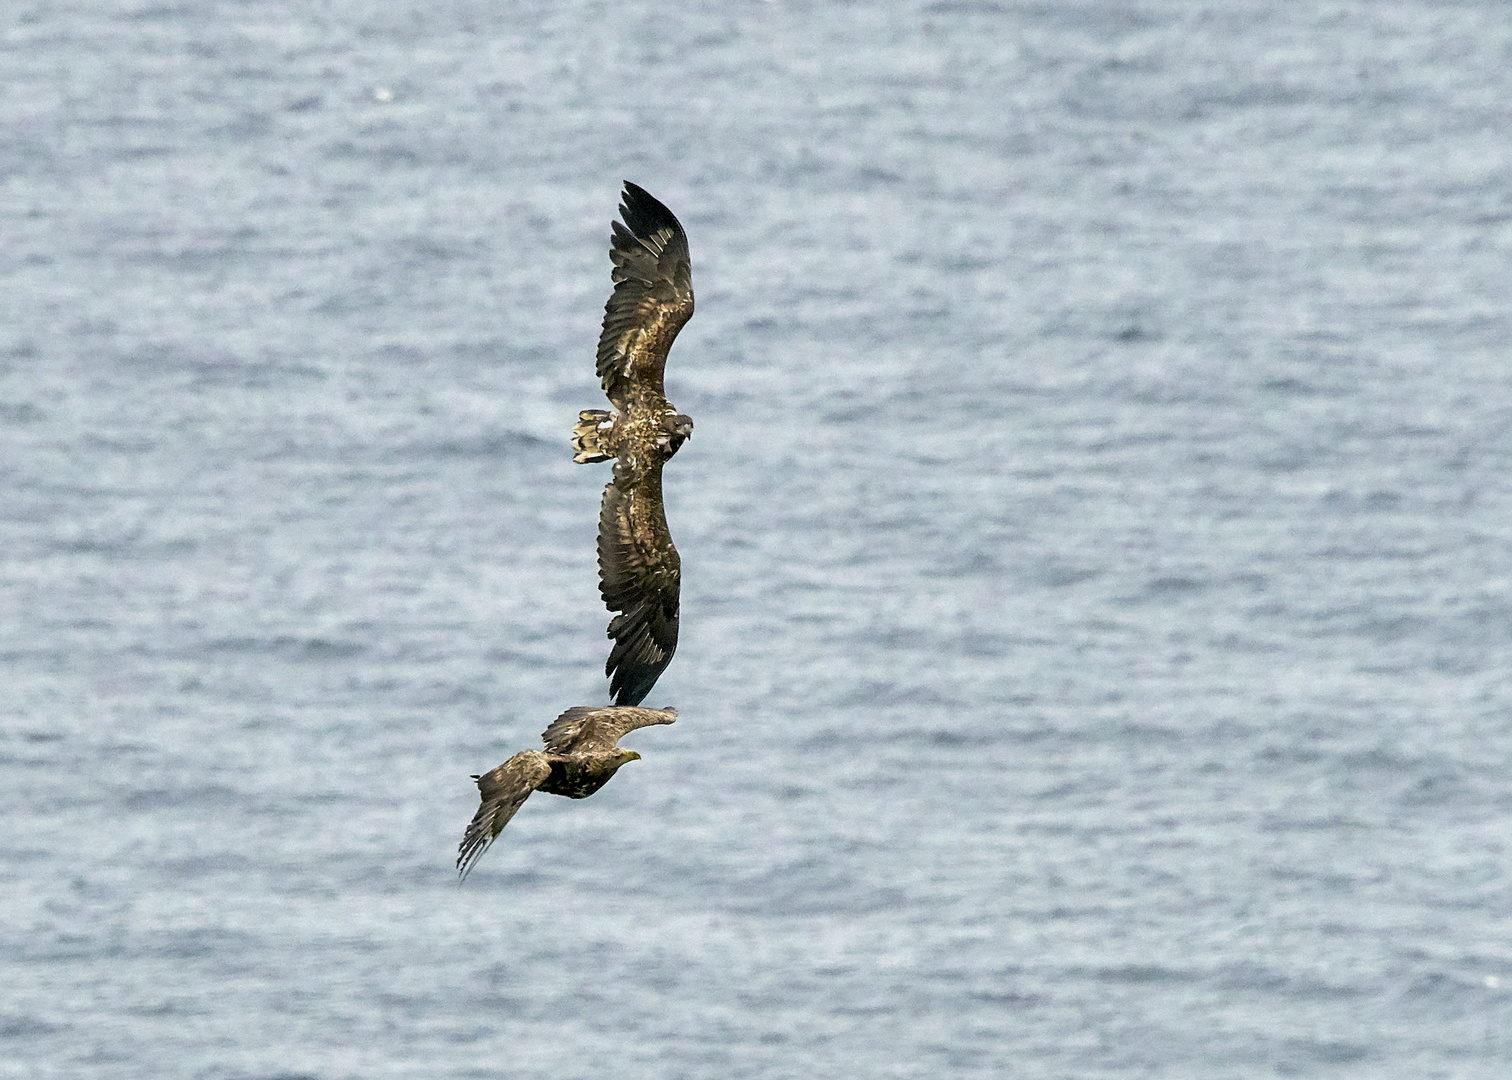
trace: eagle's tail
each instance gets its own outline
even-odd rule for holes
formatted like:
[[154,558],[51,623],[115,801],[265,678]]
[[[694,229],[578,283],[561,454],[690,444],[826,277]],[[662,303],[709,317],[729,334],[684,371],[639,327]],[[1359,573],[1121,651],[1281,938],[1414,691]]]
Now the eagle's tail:
[[574,425],[572,439],[575,463],[588,463],[609,460],[616,456],[607,447],[607,438],[613,425],[613,414],[603,410],[584,410],[579,413],[578,420]]

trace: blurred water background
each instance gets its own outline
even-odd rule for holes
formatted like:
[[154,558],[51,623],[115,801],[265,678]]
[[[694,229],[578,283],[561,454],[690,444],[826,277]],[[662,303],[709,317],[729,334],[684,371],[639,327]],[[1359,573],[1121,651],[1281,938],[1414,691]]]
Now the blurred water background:
[[[1512,314],[1512,9],[1500,2],[694,3],[21,0],[0,32],[0,1078],[342,1078],[1503,1077],[1512,1075]],[[668,394],[698,428],[667,472],[669,518],[684,561],[683,642],[647,705],[680,707],[680,722],[626,739],[645,755],[590,801],[534,798],[460,890],[451,867],[481,772],[528,745],[563,707],[607,700],[593,536],[605,467],[573,467],[566,435],[577,409],[602,405],[592,360],[608,279],[607,236],[623,177],[640,182],[676,210],[691,237],[699,311],[673,350]]]

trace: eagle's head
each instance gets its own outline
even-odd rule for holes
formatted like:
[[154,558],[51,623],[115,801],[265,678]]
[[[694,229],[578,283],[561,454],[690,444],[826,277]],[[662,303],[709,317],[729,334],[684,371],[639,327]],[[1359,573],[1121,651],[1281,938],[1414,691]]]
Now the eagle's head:
[[615,769],[633,760],[641,760],[641,756],[637,751],[630,749],[616,747],[616,754]]
[[691,436],[694,426],[691,417],[683,414],[667,413],[664,418],[664,427],[663,444],[666,448],[669,456],[675,454],[682,444]]

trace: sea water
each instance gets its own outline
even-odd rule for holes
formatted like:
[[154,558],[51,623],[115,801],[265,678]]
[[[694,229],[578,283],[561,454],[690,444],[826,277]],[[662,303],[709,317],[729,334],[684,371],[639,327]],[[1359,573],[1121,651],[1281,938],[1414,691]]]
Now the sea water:
[[[1504,1077],[1512,1074],[1512,331],[1512,11],[1499,2],[639,3],[82,1],[14,4],[0,34],[0,1078],[990,1078]],[[607,227],[626,177],[669,203],[690,235],[698,310],[671,353],[667,393],[698,427],[666,472],[667,515],[683,561],[681,644],[646,705],[679,707],[679,722],[626,738],[643,755],[589,801],[532,798],[460,889],[452,866],[482,772],[527,746],[563,708],[607,701],[594,539],[605,466],[572,466],[568,437],[577,409],[605,406],[592,363],[608,278]]]

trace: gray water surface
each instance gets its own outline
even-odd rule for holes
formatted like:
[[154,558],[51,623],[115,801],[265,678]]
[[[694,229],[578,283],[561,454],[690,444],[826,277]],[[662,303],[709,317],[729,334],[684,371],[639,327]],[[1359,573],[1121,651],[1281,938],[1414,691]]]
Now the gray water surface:
[[[766,4],[22,2],[0,24],[0,1078],[979,1078],[1504,1077],[1512,1074],[1512,306],[1512,10],[1500,2]],[[533,798],[460,890],[451,863],[477,796],[469,777],[527,746],[562,708],[607,700],[593,536],[606,467],[573,467],[566,437],[577,409],[602,405],[592,359],[608,279],[607,228],[625,177],[672,205],[691,236],[699,311],[674,348],[667,389],[698,430],[667,470],[668,513],[684,564],[682,645],[647,704],[678,706],[680,721],[626,739],[644,755],[589,801]]]

